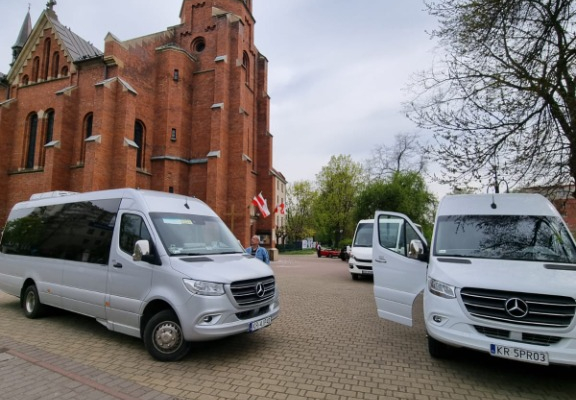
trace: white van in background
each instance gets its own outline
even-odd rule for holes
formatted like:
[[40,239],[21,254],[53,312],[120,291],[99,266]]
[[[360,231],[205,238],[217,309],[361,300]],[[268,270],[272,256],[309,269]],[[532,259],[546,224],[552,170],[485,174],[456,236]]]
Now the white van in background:
[[550,363],[576,365],[576,245],[562,218],[552,204],[539,194],[497,194],[492,195],[464,195],[446,196],[440,203],[437,213],[431,247],[429,248],[416,226],[405,216],[396,213],[376,212],[375,220],[380,221],[390,218],[402,220],[405,240],[403,252],[390,251],[382,240],[387,237],[376,230],[373,236],[374,293],[379,317],[411,326],[413,304],[417,295],[423,290],[424,320],[428,336],[428,350],[433,357],[448,356],[453,347],[464,347],[488,353],[493,356],[546,365]]
[[349,271],[353,280],[357,280],[362,276],[372,276],[372,251],[373,219],[365,219],[358,222],[352,242],[350,256],[348,261],[349,267]]
[[[353,239],[349,261],[349,270],[354,281],[358,280],[360,276],[368,276],[372,277],[373,273],[372,264],[372,242],[374,219],[365,219],[358,222]],[[401,236],[403,233],[402,226],[403,228],[402,219],[398,218],[381,219],[380,222],[381,226],[379,232],[380,232],[382,244],[387,248],[393,251],[402,252],[403,241]],[[418,229],[421,229],[421,225],[415,224]]]
[[143,190],[117,189],[82,194],[56,193],[36,195],[29,201],[16,204],[11,211],[0,241],[0,290],[20,298],[25,315],[30,318],[39,317],[45,304],[92,317],[112,331],[142,338],[149,353],[159,361],[176,361],[188,353],[191,341],[205,341],[258,330],[269,325],[280,312],[274,272],[264,263],[245,253],[244,249],[216,213],[200,200],[179,195]]

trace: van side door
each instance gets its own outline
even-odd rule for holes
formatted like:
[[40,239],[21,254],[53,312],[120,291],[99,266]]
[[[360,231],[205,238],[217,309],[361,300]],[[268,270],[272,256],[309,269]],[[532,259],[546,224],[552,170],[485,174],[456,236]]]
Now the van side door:
[[154,268],[158,267],[147,262],[133,260],[134,245],[137,240],[146,239],[152,244],[151,230],[142,214],[130,211],[121,211],[118,215],[119,220],[116,238],[111,255],[110,260],[108,279],[108,288],[107,317],[109,328],[115,331],[138,336],[140,316],[145,299],[151,289]]
[[375,215],[372,241],[373,247],[373,259],[374,293],[379,317],[410,326],[412,325],[412,306],[417,295],[425,288],[427,263],[418,259],[418,253],[428,251],[428,245],[422,233],[408,217],[399,213],[377,211]]

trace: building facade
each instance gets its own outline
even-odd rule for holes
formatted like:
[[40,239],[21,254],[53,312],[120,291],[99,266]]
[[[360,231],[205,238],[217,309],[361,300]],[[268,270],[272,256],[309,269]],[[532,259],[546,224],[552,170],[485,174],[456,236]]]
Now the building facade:
[[14,203],[27,199],[34,193],[60,190],[79,192],[125,187],[130,187],[171,192],[199,198],[211,206],[246,246],[253,234],[270,237],[269,247],[275,247],[277,217],[262,218],[251,204],[252,197],[261,192],[274,210],[279,181],[285,185],[284,176],[273,168],[273,138],[269,130],[269,97],[267,91],[267,60],[254,45],[254,18],[252,14],[252,0],[183,0],[179,23],[160,32],[122,42],[112,34],[106,35],[103,52],[60,22],[54,8],[56,1],[50,0],[34,26],[27,15],[13,50],[13,62],[8,73],[0,77],[0,186],[0,226],[4,225],[8,212]]

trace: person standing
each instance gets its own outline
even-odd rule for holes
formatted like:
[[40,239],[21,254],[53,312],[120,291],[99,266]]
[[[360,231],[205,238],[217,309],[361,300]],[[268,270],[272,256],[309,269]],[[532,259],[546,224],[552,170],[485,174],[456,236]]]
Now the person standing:
[[250,247],[246,248],[246,253],[252,255],[265,263],[269,265],[270,261],[269,255],[266,249],[260,246],[260,240],[258,235],[253,235],[250,242]]

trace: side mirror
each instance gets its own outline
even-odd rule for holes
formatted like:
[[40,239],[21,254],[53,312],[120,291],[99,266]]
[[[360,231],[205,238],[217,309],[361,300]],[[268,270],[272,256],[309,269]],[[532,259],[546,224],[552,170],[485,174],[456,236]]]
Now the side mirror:
[[139,240],[135,243],[134,248],[133,257],[133,261],[145,261],[147,260],[145,259],[150,257],[145,257],[150,255],[150,243],[146,240]]
[[420,259],[420,254],[421,256],[424,252],[424,246],[421,240],[415,239],[410,241],[408,255],[409,258],[418,259]]

